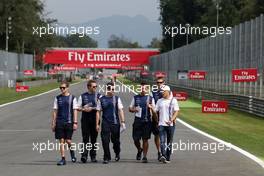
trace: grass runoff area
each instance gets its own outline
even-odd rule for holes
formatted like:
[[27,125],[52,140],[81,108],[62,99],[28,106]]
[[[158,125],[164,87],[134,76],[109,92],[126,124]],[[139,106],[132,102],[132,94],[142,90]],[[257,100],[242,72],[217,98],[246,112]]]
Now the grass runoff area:
[[[0,105],[3,104],[18,100],[32,96],[49,91],[50,90],[54,89],[59,87],[60,83],[56,82],[54,83],[50,83],[39,86],[30,87],[28,92],[16,92],[15,88],[0,88]],[[80,82],[76,80],[71,83],[73,83]]]
[[[264,161],[264,118],[263,118],[233,109],[229,109],[227,113],[221,114],[208,114],[202,113],[201,100],[191,99],[185,101],[179,101],[180,111],[179,118],[193,126],[207,133],[212,135],[225,141],[233,144],[255,155]],[[136,83],[124,78],[119,78],[119,80],[125,84],[130,85],[136,85]]]

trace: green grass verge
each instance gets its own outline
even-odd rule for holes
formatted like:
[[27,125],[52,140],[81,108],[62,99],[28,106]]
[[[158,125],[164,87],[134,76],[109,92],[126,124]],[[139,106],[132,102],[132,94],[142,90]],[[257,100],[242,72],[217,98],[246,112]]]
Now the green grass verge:
[[[14,88],[10,89],[11,88],[0,88],[0,105],[3,104],[7,103],[21,99],[36,95],[59,87],[59,83],[55,82],[56,83],[49,83],[44,85],[32,87],[31,86],[28,92],[16,92]],[[73,81],[73,83],[80,82],[76,80],[77,81]]]
[[[264,161],[264,119],[257,116],[236,110],[230,109],[227,113],[223,114],[208,114],[202,113],[201,106],[201,100],[190,99],[184,102],[179,102],[180,106],[180,113],[179,118],[183,120],[193,126],[205,132],[223,140],[231,143],[255,155]],[[124,78],[120,78],[119,80],[126,84],[137,84],[133,82]]]

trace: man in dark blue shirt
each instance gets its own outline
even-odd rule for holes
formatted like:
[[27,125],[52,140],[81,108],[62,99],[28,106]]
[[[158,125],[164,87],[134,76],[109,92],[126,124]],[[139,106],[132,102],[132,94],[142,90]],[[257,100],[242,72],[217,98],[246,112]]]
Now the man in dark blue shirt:
[[96,149],[95,151],[98,133],[96,129],[96,109],[98,101],[101,95],[101,94],[97,93],[96,90],[97,86],[96,81],[92,80],[88,80],[87,87],[88,91],[84,93],[80,96],[78,101],[79,111],[82,111],[81,122],[82,137],[83,137],[84,150],[81,157],[81,161],[86,164],[87,160],[88,153],[87,146],[91,144],[90,156],[92,162],[97,162],[96,157]]
[[[152,122],[152,132],[154,136],[154,140],[156,147],[158,151],[158,159],[159,161],[161,157],[160,144],[160,140],[159,135],[158,122],[154,120]],[[165,82],[163,78],[158,78],[156,79],[156,83],[155,87],[156,86],[152,91],[150,95],[154,98],[155,104],[157,103],[158,99],[162,98],[162,93],[160,91],[160,86],[164,84],[165,84]]]
[[124,117],[123,106],[120,98],[119,97],[114,95],[114,84],[111,82],[107,84],[107,90],[106,95],[101,97],[99,100],[97,108],[96,121],[97,126],[96,127],[98,132],[99,130],[100,112],[102,112],[102,117],[101,134],[102,142],[104,153],[103,163],[108,164],[111,159],[111,155],[109,147],[110,142],[110,138],[113,144],[113,148],[116,155],[115,157],[115,161],[119,161],[120,159],[120,130],[126,128],[125,125],[125,121]]
[[61,94],[56,97],[54,101],[53,109],[52,122],[51,127],[53,132],[55,132],[55,138],[59,140],[60,144],[60,151],[62,159],[56,164],[60,166],[66,164],[64,148],[65,143],[67,143],[70,150],[71,158],[72,162],[76,162],[76,158],[74,152],[75,151],[71,149],[71,140],[73,132],[73,131],[77,129],[77,111],[78,107],[76,98],[72,95],[69,92],[69,83],[65,82],[62,82],[60,86]]
[[[149,140],[151,136],[152,122],[152,109],[153,109],[155,105],[153,97],[149,95],[147,95],[148,91],[148,87],[147,87],[146,83],[141,83],[141,93],[133,97],[133,98],[129,107],[129,111],[133,113],[135,113],[135,119],[133,125],[133,137],[134,143],[137,148],[138,152],[136,158],[137,160],[141,160],[142,154],[143,151],[143,156],[142,160],[143,164],[148,162],[147,158],[148,146],[149,146],[148,141]],[[142,148],[140,142],[141,138],[143,141],[143,143]]]

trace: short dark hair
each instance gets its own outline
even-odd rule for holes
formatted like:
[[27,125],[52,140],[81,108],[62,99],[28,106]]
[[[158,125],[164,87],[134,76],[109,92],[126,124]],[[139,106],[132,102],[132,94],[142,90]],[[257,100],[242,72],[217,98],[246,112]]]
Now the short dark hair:
[[107,86],[107,90],[111,90],[111,87],[115,85],[113,84],[115,83],[109,82],[105,85]]
[[61,85],[64,84],[67,86],[65,87],[69,87],[69,82],[68,82],[65,80],[64,79],[61,83]]
[[87,82],[87,86],[89,87],[93,84],[91,83],[96,83],[96,81],[94,80],[90,80]]
[[148,84],[144,81],[142,81],[140,85],[143,86]]

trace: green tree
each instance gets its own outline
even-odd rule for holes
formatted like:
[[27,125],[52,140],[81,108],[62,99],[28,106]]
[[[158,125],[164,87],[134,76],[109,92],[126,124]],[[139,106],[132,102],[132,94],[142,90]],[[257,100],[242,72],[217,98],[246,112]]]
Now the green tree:
[[[217,22],[217,10],[216,5],[218,1],[220,7],[219,12],[219,26],[228,27],[232,27],[238,24],[254,18],[258,16],[262,13],[264,13],[264,0],[183,0],[160,0],[160,19],[163,30],[162,51],[166,51],[171,50],[172,43],[172,39],[169,35],[165,35],[165,26],[179,26],[179,24],[184,25],[187,23],[193,26],[205,26],[209,27],[216,26]],[[182,46],[186,44],[186,36],[182,35],[176,35],[174,38],[174,48]],[[197,35],[189,35],[189,43],[207,36]]]
[[153,38],[149,45],[146,47],[151,48],[156,48],[160,49],[161,47],[161,41],[157,38]]
[[74,34],[76,35],[68,35],[65,37],[61,39],[66,43],[67,47],[77,47],[81,48],[79,47],[88,48],[96,48],[97,46],[97,41],[96,41],[90,37],[85,35],[86,36],[80,37],[79,38],[79,34]]
[[115,35],[111,35],[108,41],[108,47],[111,48],[143,48],[137,43],[139,42],[133,42],[126,38],[122,35],[120,37]]

